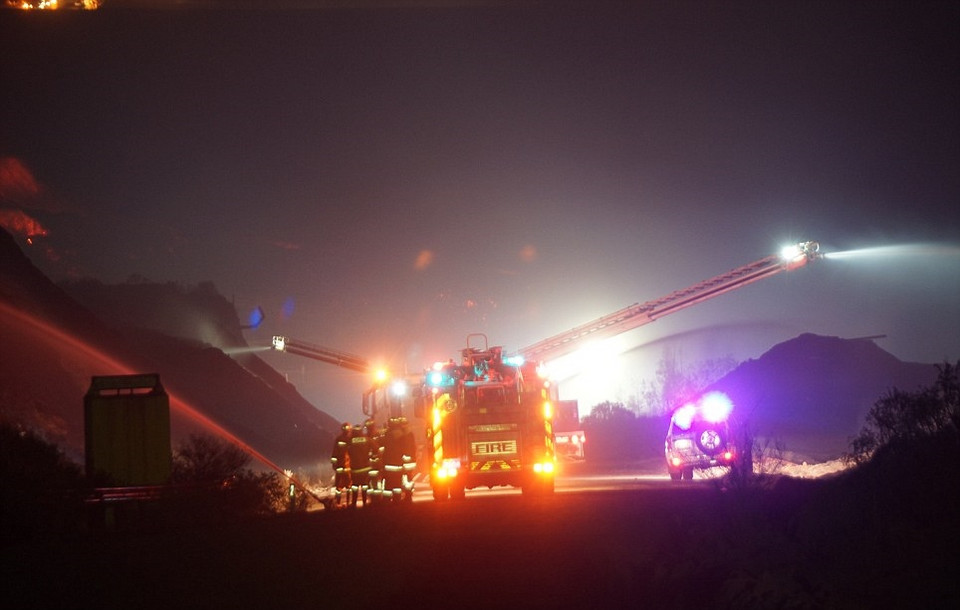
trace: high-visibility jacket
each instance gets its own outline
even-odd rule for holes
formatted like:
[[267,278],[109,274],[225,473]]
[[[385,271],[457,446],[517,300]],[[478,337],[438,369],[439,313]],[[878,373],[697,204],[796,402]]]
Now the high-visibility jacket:
[[416,443],[413,433],[403,427],[396,427],[388,430],[384,440],[383,467],[388,482],[386,487],[395,489],[404,485],[404,477],[409,482],[416,467]]
[[351,471],[356,481],[362,481],[369,473],[371,467],[370,458],[370,443],[369,439],[363,431],[355,428],[347,449],[347,454],[349,458]]
[[350,432],[345,430],[340,433],[335,439],[331,453],[331,463],[335,472],[335,488],[339,488],[350,486],[350,472],[351,464],[350,455],[348,451],[351,436]]

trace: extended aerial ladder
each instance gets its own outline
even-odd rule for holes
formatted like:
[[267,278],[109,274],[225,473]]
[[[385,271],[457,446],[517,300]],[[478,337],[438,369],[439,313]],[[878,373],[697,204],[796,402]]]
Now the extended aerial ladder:
[[[818,242],[808,241],[786,247],[781,253],[772,255],[656,299],[632,305],[520,349],[517,353],[528,361],[544,361],[558,358],[576,350],[584,340],[608,338],[639,327],[667,315],[782,272],[799,268],[821,257]],[[358,355],[281,336],[274,336],[273,342],[274,349],[314,359],[376,377],[378,371],[370,361]],[[376,384],[382,384],[387,379],[376,379]]]
[[282,336],[274,336],[272,342],[274,349],[317,360],[358,372],[371,374],[375,372],[373,365],[363,357],[338,350],[308,343]]
[[526,360],[543,361],[551,360],[575,351],[584,340],[608,338],[644,325],[664,316],[784,271],[796,269],[820,257],[818,242],[808,241],[787,247],[779,254],[772,255],[657,299],[632,305],[521,349],[518,353]]
[[[402,402],[405,397],[398,387],[394,388],[387,387],[388,382],[405,381],[395,377],[391,379],[388,372],[375,366],[372,362],[360,356],[343,351],[281,336],[274,336],[272,342],[275,350],[306,357],[364,374],[373,379],[373,385],[362,394],[362,410],[365,415],[379,419],[390,417],[400,417],[403,409]],[[405,390],[408,383],[401,385]],[[386,423],[378,421],[381,426]]]

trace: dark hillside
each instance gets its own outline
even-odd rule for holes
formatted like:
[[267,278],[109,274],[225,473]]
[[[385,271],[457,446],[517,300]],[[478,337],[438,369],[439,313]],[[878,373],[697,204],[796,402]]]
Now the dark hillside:
[[153,283],[139,278],[122,284],[108,285],[95,280],[86,279],[62,284],[63,289],[78,302],[103,319],[109,319],[112,326],[124,328],[145,328],[176,337],[200,341],[219,348],[234,347],[247,345],[241,333],[241,325],[233,304],[219,294],[212,283],[202,283],[196,287],[185,287],[175,283]]
[[[7,232],[0,231],[0,374],[0,416],[36,431],[78,460],[83,456],[83,400],[92,376],[156,371],[168,391],[236,435],[275,463],[288,468],[324,463],[337,425],[332,418],[310,405],[276,372],[253,355],[244,355],[242,362],[226,356],[220,347],[245,345],[234,308],[208,284],[192,290],[173,285],[106,286],[92,281],[73,285],[86,301],[82,304],[63,288],[55,285],[32,265]],[[190,434],[204,430],[174,410],[174,445]]]
[[835,458],[848,449],[849,439],[859,431],[869,410],[877,400],[893,387],[907,392],[930,385],[938,375],[934,364],[904,363],[879,347],[871,339],[850,339],[804,334],[773,347],[759,358],[742,364],[709,388],[725,392],[734,402],[737,416],[751,426],[759,436],[783,440],[787,450],[814,461]]

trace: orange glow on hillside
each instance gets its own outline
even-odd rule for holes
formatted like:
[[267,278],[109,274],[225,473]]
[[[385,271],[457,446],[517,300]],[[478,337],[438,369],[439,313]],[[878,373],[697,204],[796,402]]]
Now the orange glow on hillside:
[[40,222],[19,210],[6,210],[0,209],[0,226],[11,232],[24,235],[31,244],[34,237],[48,236],[49,232]]

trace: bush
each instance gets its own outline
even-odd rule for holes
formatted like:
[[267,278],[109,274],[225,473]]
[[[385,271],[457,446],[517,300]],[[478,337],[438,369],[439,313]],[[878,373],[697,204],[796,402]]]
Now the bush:
[[647,459],[663,455],[663,442],[667,427],[667,420],[662,417],[640,417],[619,403],[604,402],[595,406],[589,415],[582,419],[582,424],[587,440],[585,455],[586,461],[597,462],[622,462],[640,459]]
[[880,449],[886,446],[897,445],[937,435],[945,431],[956,435],[960,427],[960,383],[958,379],[958,363],[953,365],[947,363],[938,367],[939,375],[933,386],[913,392],[892,389],[875,404],[868,413],[865,424],[858,435],[851,442],[851,451],[844,457],[849,461],[860,463],[867,461]]
[[276,513],[286,507],[286,482],[275,472],[255,472],[249,468],[250,456],[239,447],[226,441],[210,435],[194,435],[181,445],[173,456],[172,480],[176,488],[184,490],[191,503],[194,518],[212,518],[268,515]]
[[5,543],[29,538],[43,533],[56,534],[78,526],[82,521],[83,498],[86,487],[81,467],[68,459],[57,447],[29,431],[21,430],[9,423],[0,423],[0,541]]

